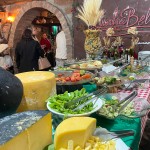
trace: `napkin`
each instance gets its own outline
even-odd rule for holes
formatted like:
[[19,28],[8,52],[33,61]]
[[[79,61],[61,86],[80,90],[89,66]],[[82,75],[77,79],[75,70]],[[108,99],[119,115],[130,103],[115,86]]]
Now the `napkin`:
[[106,71],[104,72],[108,73],[113,71],[118,68],[112,65],[103,65],[102,70],[102,71]]

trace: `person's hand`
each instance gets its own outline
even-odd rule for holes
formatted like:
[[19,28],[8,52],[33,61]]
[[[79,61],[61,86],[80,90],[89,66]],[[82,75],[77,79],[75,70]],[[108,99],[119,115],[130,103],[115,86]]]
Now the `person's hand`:
[[44,57],[46,57],[46,54],[48,53],[44,52]]
[[7,70],[7,67],[6,66],[2,66],[3,69]]
[[6,65],[5,68],[7,70],[9,70],[9,65]]
[[43,50],[46,46],[47,45],[41,45],[41,47]]

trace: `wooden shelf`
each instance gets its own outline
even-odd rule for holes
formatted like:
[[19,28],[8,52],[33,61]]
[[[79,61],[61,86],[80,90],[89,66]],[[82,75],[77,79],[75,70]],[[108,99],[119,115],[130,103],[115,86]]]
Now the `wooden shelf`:
[[60,26],[60,23],[50,23],[40,24],[32,23],[33,25],[37,26],[41,27],[39,26],[43,27],[47,27],[56,26]]
[[[40,26],[48,27],[51,26],[56,26],[54,25],[59,26],[60,24],[60,23],[56,16],[45,17],[43,16],[37,16],[32,22],[33,25]],[[37,20],[39,20],[39,22],[43,20],[41,19],[45,19],[46,23],[37,23]],[[53,20],[53,24],[52,22]]]

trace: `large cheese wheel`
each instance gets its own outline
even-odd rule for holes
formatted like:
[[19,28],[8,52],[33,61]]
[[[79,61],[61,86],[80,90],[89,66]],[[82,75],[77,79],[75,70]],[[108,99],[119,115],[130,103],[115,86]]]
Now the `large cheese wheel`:
[[55,94],[56,92],[56,83],[55,76],[53,73],[46,71],[30,71],[32,72],[28,72],[17,74],[16,75],[21,81],[23,85],[23,97],[20,105],[18,109],[18,112],[28,110],[42,110],[46,109],[46,102],[47,98]]
[[47,111],[41,110],[37,110],[39,111],[30,111],[19,113],[9,116],[0,119],[0,150],[42,150],[48,145],[52,143],[52,125],[51,114]]
[[73,141],[74,145],[73,145],[75,150],[75,147],[80,146],[82,148],[84,148],[86,142],[92,135],[96,128],[96,120],[95,118],[87,117],[74,117],[66,119],[64,121],[60,123],[56,129],[54,140],[54,142],[55,150],[60,150],[62,148],[67,149],[68,145],[68,141],[71,140]]

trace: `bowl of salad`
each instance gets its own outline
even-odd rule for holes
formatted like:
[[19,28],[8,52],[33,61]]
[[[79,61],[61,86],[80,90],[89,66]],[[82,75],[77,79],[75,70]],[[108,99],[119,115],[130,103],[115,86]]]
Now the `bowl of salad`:
[[84,88],[80,89],[82,90],[77,90],[73,92],[68,93],[68,91],[65,92],[65,93],[52,96],[53,97],[48,98],[47,102],[47,106],[48,110],[54,114],[58,115],[62,117],[66,117],[81,116],[88,116],[93,113],[99,110],[102,106],[104,102],[102,99],[98,98],[92,101],[87,105],[81,109],[73,110],[77,107],[82,104],[86,102],[87,100],[92,99],[92,95],[91,97],[86,98],[79,102],[74,105],[70,106],[69,108],[65,108],[65,103],[66,103],[75,99],[79,98],[88,94]]
[[102,107],[99,109],[97,113],[98,115],[108,119],[112,119],[111,120],[115,119],[120,116],[127,117],[134,117],[135,115],[134,102],[129,103],[124,110],[119,113],[118,112],[121,107],[124,103],[118,106],[119,107],[115,110],[112,108],[114,108],[113,106],[119,103],[121,99],[124,99],[122,98],[127,96],[127,94],[123,93],[119,94],[120,95],[116,94],[107,94],[100,97],[102,99],[105,101]]
[[104,77],[96,77],[92,80],[96,83],[97,86],[101,88],[102,87],[103,88],[102,84],[103,85],[106,85],[108,88],[109,93],[117,93],[118,92],[118,88],[119,88],[124,84],[123,80],[124,81],[123,79],[118,77],[119,76],[106,76]]

